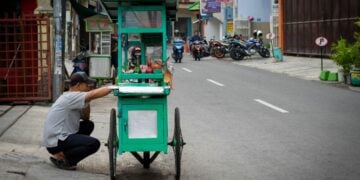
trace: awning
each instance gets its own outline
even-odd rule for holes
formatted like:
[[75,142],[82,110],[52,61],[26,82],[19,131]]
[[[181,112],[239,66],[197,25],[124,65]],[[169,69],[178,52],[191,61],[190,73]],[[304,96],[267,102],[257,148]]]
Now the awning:
[[112,32],[113,30],[113,25],[112,21],[107,17],[109,16],[101,15],[95,15],[84,19],[86,27],[86,32]]
[[83,6],[77,2],[75,1],[77,0],[70,0],[71,5],[76,12],[82,20],[83,19],[97,14],[94,10],[87,8]]
[[200,2],[196,2],[192,4],[187,8],[187,10],[192,11],[199,11],[200,9]]

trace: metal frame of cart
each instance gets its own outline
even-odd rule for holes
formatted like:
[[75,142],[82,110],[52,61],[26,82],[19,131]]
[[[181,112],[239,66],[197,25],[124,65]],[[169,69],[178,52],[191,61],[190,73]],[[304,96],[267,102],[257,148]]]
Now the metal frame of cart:
[[[161,0],[149,1],[133,1],[119,2],[117,10],[118,24],[118,83],[117,81],[118,89],[114,90],[114,95],[118,97],[118,109],[111,109],[109,137],[107,145],[109,150],[110,170],[110,176],[113,180],[116,175],[116,156],[128,152],[132,154],[145,168],[149,168],[151,164],[161,152],[167,154],[169,145],[173,147],[175,158],[175,163],[176,179],[180,179],[181,167],[181,157],[182,149],[185,144],[182,137],[180,125],[180,113],[179,108],[175,108],[175,112],[174,133],[171,142],[168,142],[168,119],[167,98],[171,90],[169,86],[164,80],[163,70],[166,66],[166,22],[169,14],[166,1]],[[141,56],[136,59],[136,66],[142,65],[146,65],[148,57],[161,59],[162,65],[162,69],[155,70],[150,73],[142,73],[138,71],[131,70],[128,55],[128,51],[131,45],[138,45],[141,49]]]

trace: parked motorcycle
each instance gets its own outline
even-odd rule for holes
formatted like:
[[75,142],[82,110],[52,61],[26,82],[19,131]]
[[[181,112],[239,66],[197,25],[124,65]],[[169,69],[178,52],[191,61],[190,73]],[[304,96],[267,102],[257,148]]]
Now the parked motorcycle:
[[183,40],[179,39],[175,39],[174,41],[173,50],[172,57],[175,61],[175,63],[179,62],[180,64],[183,57],[184,48],[184,44]]
[[244,42],[245,41],[240,41],[235,47],[231,49],[230,53],[230,57],[234,60],[241,60],[246,56],[251,56],[257,53],[259,53],[259,55],[265,58],[271,57],[270,56],[270,51],[263,45],[263,41],[261,40],[262,39],[258,40],[254,38],[250,38],[248,41]]
[[[222,43],[219,41],[212,39],[209,42],[209,51],[210,55],[218,58],[222,58],[224,54],[218,49],[222,48],[219,46],[222,46]],[[216,52],[217,54],[214,53]]]
[[215,42],[213,49],[213,53],[216,58],[222,58],[228,53],[230,53],[233,48],[234,47],[238,45],[240,43],[236,40],[230,39],[228,40],[223,41],[225,42],[218,42],[220,41]]
[[214,39],[210,39],[209,42],[209,52],[210,56],[214,56],[213,49],[213,48],[215,44],[215,40]]
[[191,49],[193,57],[195,60],[196,61],[198,60],[199,62],[202,57],[203,57],[202,53],[203,54],[204,49],[202,45],[202,42],[200,41],[194,41],[192,45],[192,51]]
[[87,75],[89,71],[88,66],[88,55],[87,51],[85,47],[81,47],[80,52],[72,61],[73,63],[73,68],[74,68],[71,74],[71,75],[77,72],[85,72]]
[[202,42],[201,40],[201,45],[203,48],[202,57],[206,57],[210,55],[210,47],[205,37],[204,36]]

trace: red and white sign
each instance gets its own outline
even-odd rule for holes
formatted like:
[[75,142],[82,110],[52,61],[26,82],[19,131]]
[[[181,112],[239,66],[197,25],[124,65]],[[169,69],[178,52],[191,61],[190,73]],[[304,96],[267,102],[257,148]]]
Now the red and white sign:
[[316,38],[315,42],[318,46],[322,47],[327,45],[328,41],[325,37],[320,37]]
[[266,34],[266,39],[271,39],[271,40],[275,38],[275,34],[273,33],[270,33]]

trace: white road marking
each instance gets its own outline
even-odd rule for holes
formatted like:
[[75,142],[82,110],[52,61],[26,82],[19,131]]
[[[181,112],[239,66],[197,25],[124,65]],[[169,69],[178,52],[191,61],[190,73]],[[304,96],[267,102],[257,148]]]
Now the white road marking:
[[191,70],[186,68],[182,68],[183,70],[189,72],[193,72]]
[[225,86],[225,85],[215,81],[211,79],[207,79],[207,81],[208,81],[215,84],[219,86]]
[[273,105],[260,99],[255,99],[253,100],[264,105],[273,109],[282,113],[289,113],[289,112],[283,109]]

